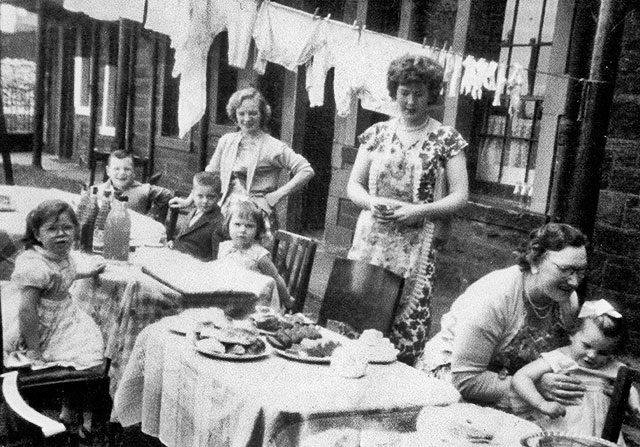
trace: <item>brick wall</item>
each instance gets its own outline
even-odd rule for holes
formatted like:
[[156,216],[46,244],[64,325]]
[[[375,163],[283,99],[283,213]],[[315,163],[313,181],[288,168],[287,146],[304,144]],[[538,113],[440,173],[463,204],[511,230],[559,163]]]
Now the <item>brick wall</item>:
[[638,9],[628,15],[625,24],[624,42],[621,55],[607,143],[605,163],[602,172],[597,224],[593,238],[592,270],[589,285],[589,296],[595,298],[605,298],[618,303],[629,321],[631,330],[631,352],[640,356],[640,268],[640,23]]

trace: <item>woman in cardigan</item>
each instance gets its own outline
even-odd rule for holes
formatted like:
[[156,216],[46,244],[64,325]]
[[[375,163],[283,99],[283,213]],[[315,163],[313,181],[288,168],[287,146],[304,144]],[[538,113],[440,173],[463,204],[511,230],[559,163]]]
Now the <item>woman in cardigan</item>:
[[[219,173],[222,184],[222,212],[237,197],[250,197],[264,213],[271,234],[277,229],[277,217],[274,206],[289,195],[303,188],[314,175],[314,170],[306,159],[281,141],[269,135],[266,130],[271,117],[271,109],[262,94],[253,87],[238,90],[230,98],[226,108],[229,118],[237,124],[240,131],[223,135],[218,142],[216,150],[205,171]],[[189,205],[193,202],[190,197],[185,199],[175,198],[169,203],[173,206],[184,207]],[[293,176],[282,186],[277,185],[282,171],[286,171]],[[268,245],[270,236],[262,242]]]
[[[518,369],[537,358],[540,354],[568,344],[569,332],[577,316],[578,302],[576,290],[584,277],[587,265],[586,236],[568,224],[550,223],[532,231],[528,240],[519,251],[518,265],[491,272],[472,284],[453,304],[449,312],[442,317],[441,331],[428,342],[422,357],[416,366],[432,376],[454,382],[464,399],[509,410],[511,406],[511,378]],[[545,398],[566,405],[581,397],[584,389],[579,380],[566,375],[546,373],[536,386]]]

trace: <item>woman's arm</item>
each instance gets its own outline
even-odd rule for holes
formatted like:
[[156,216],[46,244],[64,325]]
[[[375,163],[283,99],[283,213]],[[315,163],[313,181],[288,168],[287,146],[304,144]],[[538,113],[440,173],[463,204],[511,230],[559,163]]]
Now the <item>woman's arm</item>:
[[538,357],[538,359],[526,365],[514,374],[512,382],[512,387],[519,396],[531,406],[536,409],[552,418],[557,418],[566,414],[566,410],[564,406],[554,401],[547,401],[540,393],[535,385],[544,374],[552,372],[552,369],[544,359]]
[[286,183],[276,190],[265,195],[265,198],[269,206],[273,207],[283,199],[289,195],[298,191],[301,189],[314,177],[315,173],[312,167],[308,165],[308,167],[298,172]]
[[361,147],[358,151],[356,157],[349,179],[347,186],[347,196],[351,201],[364,210],[371,210],[376,218],[386,219],[386,216],[381,211],[380,205],[385,205],[391,207],[396,201],[389,199],[380,198],[369,194],[368,190],[369,172],[371,161],[369,156],[370,152],[366,147]]
[[39,303],[41,290],[35,287],[27,286],[20,287],[21,300],[18,314],[19,322],[20,332],[25,341],[28,350],[33,352],[38,359],[41,355],[40,348],[39,325],[39,321],[37,312],[37,308]]
[[286,144],[278,140],[270,139],[276,144],[277,161],[277,165],[294,175],[289,181],[275,190],[265,195],[266,200],[268,205],[273,208],[284,198],[300,190],[314,177],[315,173],[312,167],[306,158],[296,152]]
[[436,202],[423,204],[403,204],[398,208],[394,210],[394,214],[389,218],[405,223],[415,223],[424,218],[432,219],[451,215],[466,205],[468,198],[468,176],[466,166],[466,158],[464,152],[460,152],[447,160],[445,170],[449,187],[449,194]]
[[286,285],[282,277],[281,277],[271,259],[269,254],[266,254],[258,260],[258,266],[260,270],[264,275],[271,276],[275,281],[281,303],[288,309],[292,307],[293,301],[289,293]]

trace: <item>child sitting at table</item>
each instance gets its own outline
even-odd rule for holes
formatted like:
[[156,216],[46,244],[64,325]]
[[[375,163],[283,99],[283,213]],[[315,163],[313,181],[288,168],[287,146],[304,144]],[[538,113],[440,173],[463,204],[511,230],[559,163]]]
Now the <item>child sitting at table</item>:
[[[579,436],[601,436],[610,401],[610,391],[619,369],[623,364],[613,358],[622,351],[627,337],[625,319],[605,299],[595,301],[586,301],[579,314],[577,323],[570,336],[570,344],[550,352],[541,354],[540,358],[518,370],[512,379],[512,389],[515,393],[514,413],[521,417],[535,421],[544,429]],[[536,388],[535,383],[546,373],[550,372],[570,375],[579,379],[586,389],[583,398],[575,405],[564,406],[557,402],[546,400]],[[632,386],[629,400],[629,406],[636,415],[640,410],[640,402],[637,391]],[[618,445],[625,445],[621,436]]]
[[265,231],[264,213],[249,199],[237,199],[229,206],[226,217],[226,227],[231,240],[222,242],[219,249],[219,259],[231,260],[248,269],[272,277],[276,283],[279,300],[279,304],[271,303],[275,307],[283,305],[287,308],[291,308],[293,301],[289,294],[287,287],[272,261],[270,252],[262,246],[260,241]]
[[[8,327],[5,337],[4,351],[7,358],[18,357],[29,359],[32,367],[62,366],[78,369],[87,369],[103,364],[104,343],[100,329],[91,317],[80,309],[68,291],[75,279],[96,276],[104,269],[104,264],[98,263],[83,272],[78,271],[70,252],[78,233],[78,222],[75,214],[69,203],[59,200],[48,200],[40,204],[28,214],[24,239],[25,250],[17,257],[11,281],[16,289],[20,300],[17,317],[12,326]],[[85,437],[92,430],[92,413],[87,404],[91,401],[87,399],[83,403],[83,421],[79,429],[81,437]],[[60,419],[66,423],[71,423],[70,395],[65,393]]]
[[108,161],[107,170],[108,180],[99,186],[98,197],[102,197],[105,190],[113,190],[115,200],[121,196],[128,197],[128,208],[141,214],[147,215],[160,222],[164,222],[166,218],[168,209],[168,202],[173,197],[173,193],[169,189],[146,183],[141,183],[135,180],[134,162],[133,155],[121,150],[116,150],[110,154]]
[[191,195],[194,200],[195,210],[188,215],[188,224],[173,241],[169,243],[169,247],[191,255],[204,261],[217,259],[220,242],[226,239],[224,219],[217,204],[221,195],[221,183],[219,175],[204,171],[196,174],[193,178],[193,187]]

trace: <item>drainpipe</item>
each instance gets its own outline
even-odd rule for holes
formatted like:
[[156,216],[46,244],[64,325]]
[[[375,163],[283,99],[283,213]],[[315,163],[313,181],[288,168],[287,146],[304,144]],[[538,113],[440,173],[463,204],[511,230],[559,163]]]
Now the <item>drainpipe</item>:
[[606,139],[622,41],[625,17],[628,6],[626,0],[601,0],[600,9],[591,62],[591,67],[589,77],[592,81],[586,92],[583,106],[584,116],[580,130],[579,144],[576,152],[572,183],[569,188],[566,222],[578,227],[589,237],[593,235],[599,198],[601,169],[605,153]]
[[550,196],[549,215],[551,220],[557,222],[563,222],[567,214],[567,198],[572,180],[573,168],[578,145],[580,128],[579,115],[581,101],[582,85],[577,79],[588,78],[590,59],[593,48],[593,39],[596,32],[596,20],[593,16],[591,3],[578,0],[575,6],[570,40],[571,44],[567,62],[567,75],[574,79],[569,79],[567,86],[567,96],[564,113],[559,119],[558,127],[557,160],[554,167],[554,180]]

